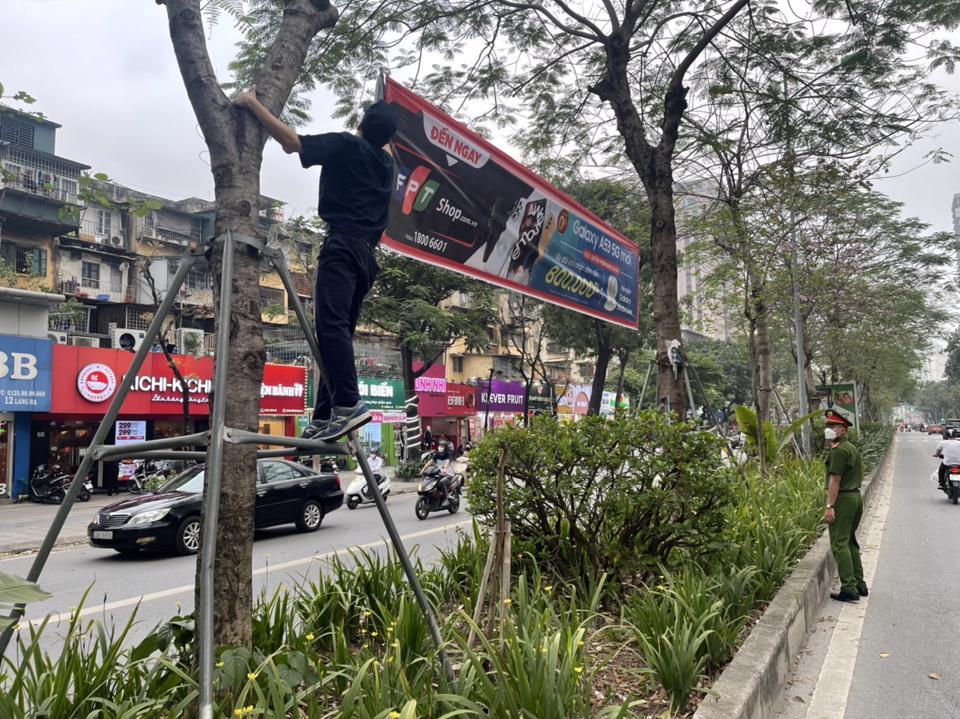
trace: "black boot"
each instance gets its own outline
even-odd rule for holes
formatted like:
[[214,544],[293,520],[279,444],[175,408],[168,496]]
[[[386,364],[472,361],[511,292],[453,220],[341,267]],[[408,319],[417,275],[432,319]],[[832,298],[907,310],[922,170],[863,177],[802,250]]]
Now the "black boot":
[[854,603],[859,601],[859,594],[855,593],[852,593],[841,590],[840,592],[830,594],[830,598],[837,601]]
[[860,597],[867,597],[869,594],[867,585],[864,583],[858,585],[858,592]]

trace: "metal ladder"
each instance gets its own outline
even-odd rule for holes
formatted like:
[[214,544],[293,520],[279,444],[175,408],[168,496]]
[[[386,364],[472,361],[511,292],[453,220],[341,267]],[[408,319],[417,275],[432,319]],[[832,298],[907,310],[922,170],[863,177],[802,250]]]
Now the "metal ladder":
[[[282,449],[257,450],[257,458],[284,456],[353,455],[361,468],[391,541],[426,620],[446,674],[451,677],[451,670],[433,610],[427,599],[361,447],[356,431],[349,433],[346,442],[328,443],[307,439],[260,434],[224,426],[228,371],[227,352],[220,352],[215,356],[209,431],[187,435],[120,445],[103,444],[128,393],[166,319],[191,268],[214,243],[224,242],[217,330],[217,348],[224,348],[229,344],[234,253],[235,243],[247,244],[264,256],[280,276],[325,385],[330,387],[316,336],[293,285],[293,280],[281,251],[256,238],[228,231],[204,243],[192,242],[187,249],[172,282],[150,324],[130,367],[124,375],[42,543],[26,578],[30,581],[37,582],[87,475],[94,462],[105,459],[140,458],[191,460],[206,460],[203,500],[203,520],[200,575],[200,606],[197,610],[199,657],[199,719],[213,719],[213,675],[215,647],[213,637],[213,576],[224,443],[276,445]],[[4,653],[17,627],[15,623],[0,636],[0,657]],[[24,615],[24,604],[14,606],[12,618],[17,621]],[[180,449],[207,446],[207,451]]]

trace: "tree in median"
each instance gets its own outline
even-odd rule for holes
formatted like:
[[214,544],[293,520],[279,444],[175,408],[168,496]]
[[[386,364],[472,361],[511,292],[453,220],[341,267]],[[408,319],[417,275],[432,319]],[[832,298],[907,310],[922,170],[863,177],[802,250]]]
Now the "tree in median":
[[[259,236],[260,171],[266,135],[257,120],[233,104],[222,90],[209,57],[200,0],[156,0],[166,8],[171,40],[184,85],[209,151],[215,198],[215,234],[222,237],[228,230],[236,235]],[[256,471],[256,445],[225,445],[213,593],[214,615],[214,638],[216,645],[251,645],[253,515]],[[233,301],[229,344],[216,350],[229,363],[230,379],[224,421],[230,427],[257,432],[260,390],[265,359],[259,303],[259,259],[257,251],[243,244],[235,245],[233,278],[222,278],[223,245],[213,245],[210,258],[214,279],[214,303],[219,302],[220,284],[225,279],[233,283]],[[337,23],[338,11],[325,0],[287,0],[274,4],[278,20],[275,30],[267,39],[253,69],[258,97],[273,114],[280,114],[297,80],[314,36]]]

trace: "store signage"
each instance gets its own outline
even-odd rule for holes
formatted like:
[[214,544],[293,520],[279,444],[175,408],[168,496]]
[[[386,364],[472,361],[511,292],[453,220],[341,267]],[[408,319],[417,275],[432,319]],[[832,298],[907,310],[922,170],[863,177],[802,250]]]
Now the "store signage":
[[482,412],[490,411],[505,412],[523,412],[525,391],[523,383],[495,380],[491,383],[484,380],[478,382],[477,411]]
[[415,379],[415,391],[422,393],[431,393],[442,394],[447,392],[447,382],[445,378],[439,377],[422,376]]
[[[53,347],[53,361],[57,369],[52,378],[53,397],[48,410],[54,413],[85,414],[103,414],[107,402],[113,398],[126,371],[132,363],[133,355],[127,351],[57,345]],[[178,415],[182,413],[183,386],[168,365],[163,354],[149,354],[135,379],[121,410],[122,414],[147,415]],[[304,367],[266,364],[261,386],[260,415],[300,415],[306,410],[306,371]],[[209,414],[209,394],[212,389],[213,359],[206,357],[173,355],[174,361],[188,389],[191,416],[205,416]]]
[[52,344],[50,340],[0,335],[0,411],[29,412],[49,410],[51,403],[52,360]]
[[89,401],[97,403],[107,401],[112,397],[117,385],[116,375],[110,367],[101,363],[91,363],[82,368],[77,376],[77,388],[81,395]]
[[558,402],[558,414],[575,415],[586,415],[589,408],[589,404],[592,393],[592,386],[583,384],[585,385],[572,385],[568,386],[565,392]]
[[388,77],[382,91],[385,100],[397,111],[398,127],[392,146],[398,165],[396,186],[391,201],[390,221],[382,239],[384,244],[402,254],[619,325],[636,328],[638,319],[638,247],[594,214],[447,114]]
[[404,394],[402,380],[396,379],[388,379],[384,380],[360,377],[358,381],[359,394],[364,402],[372,409],[402,410],[404,406],[403,398]]

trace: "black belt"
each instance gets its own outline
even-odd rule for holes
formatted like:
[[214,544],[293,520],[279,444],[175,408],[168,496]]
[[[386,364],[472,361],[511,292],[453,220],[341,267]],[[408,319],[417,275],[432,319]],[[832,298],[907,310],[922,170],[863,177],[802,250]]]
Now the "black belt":
[[855,489],[841,489],[840,488],[839,493],[850,493],[855,492],[859,493],[861,489],[857,488],[853,488]]

